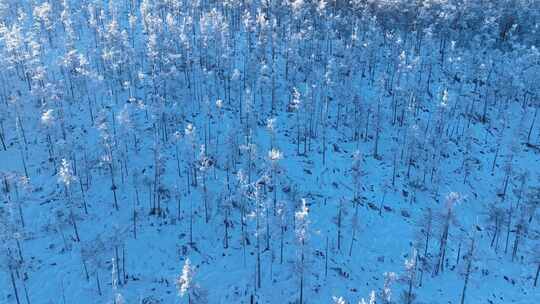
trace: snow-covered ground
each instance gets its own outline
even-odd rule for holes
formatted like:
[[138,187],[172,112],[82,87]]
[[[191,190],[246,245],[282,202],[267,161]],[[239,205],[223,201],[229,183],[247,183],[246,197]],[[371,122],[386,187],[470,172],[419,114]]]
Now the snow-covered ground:
[[[411,13],[382,0],[375,5],[317,1],[130,1],[76,0],[30,1],[0,0],[0,171],[1,303],[363,303],[540,303],[540,282],[536,282],[540,261],[540,123],[539,112],[540,54],[534,43],[538,21],[534,12],[520,11],[506,31],[504,13],[491,16],[500,6],[443,6],[456,1],[438,1],[420,6],[416,27],[408,27],[397,20]],[[458,22],[475,22],[480,29],[443,27]],[[524,0],[515,5],[523,10]]]

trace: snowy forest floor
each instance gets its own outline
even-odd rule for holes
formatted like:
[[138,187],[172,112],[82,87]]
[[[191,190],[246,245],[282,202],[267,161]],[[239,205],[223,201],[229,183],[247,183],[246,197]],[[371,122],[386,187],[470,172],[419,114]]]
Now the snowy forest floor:
[[[138,1],[54,1],[50,10],[27,2],[19,8],[9,1],[2,11],[1,44],[2,48],[0,116],[2,141],[0,148],[2,264],[0,274],[0,303],[189,303],[237,303],[298,303],[302,293],[302,303],[359,303],[374,291],[378,303],[406,303],[410,285],[414,289],[409,303],[459,303],[467,279],[466,303],[539,303],[540,288],[533,285],[540,261],[539,232],[540,129],[538,120],[538,74],[524,74],[527,66],[539,71],[538,50],[526,48],[503,54],[495,49],[480,53],[472,46],[456,46],[435,35],[427,35],[419,51],[417,34],[382,33],[372,17],[351,22],[329,10],[320,21],[302,10],[300,19],[289,5],[274,5],[261,20],[258,4],[234,4],[233,8],[185,3],[183,8]],[[188,257],[192,266],[187,295],[180,295],[182,271]],[[338,26],[351,27],[357,38],[340,37]],[[252,11],[253,30],[244,29],[245,11]],[[329,30],[321,34],[307,33],[318,25]],[[515,68],[524,77],[506,81]],[[266,20],[282,15],[279,26]],[[94,23],[91,11],[102,14]],[[45,31],[46,19],[54,24]],[[439,52],[443,40],[448,50]]]

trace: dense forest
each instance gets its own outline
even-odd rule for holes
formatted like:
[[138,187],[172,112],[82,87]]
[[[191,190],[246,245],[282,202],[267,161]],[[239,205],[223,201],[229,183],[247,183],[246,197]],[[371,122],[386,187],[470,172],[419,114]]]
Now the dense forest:
[[339,304],[540,303],[540,0],[529,0],[107,0],[0,0],[0,302],[22,304],[57,303],[164,303],[332,303]]

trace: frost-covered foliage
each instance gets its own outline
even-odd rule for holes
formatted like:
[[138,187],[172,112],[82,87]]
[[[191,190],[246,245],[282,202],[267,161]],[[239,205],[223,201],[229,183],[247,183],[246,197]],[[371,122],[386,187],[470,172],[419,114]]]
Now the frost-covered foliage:
[[177,283],[178,288],[180,296],[184,296],[189,290],[192,283],[191,284],[193,273],[193,272],[189,258],[187,258],[182,269],[182,273],[180,277],[178,278]]

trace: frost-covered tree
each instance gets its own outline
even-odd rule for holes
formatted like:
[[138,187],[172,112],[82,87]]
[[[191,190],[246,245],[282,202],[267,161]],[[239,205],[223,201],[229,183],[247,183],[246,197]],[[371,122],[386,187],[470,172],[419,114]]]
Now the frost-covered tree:
[[412,253],[409,257],[405,259],[405,273],[398,278],[406,285],[406,290],[404,290],[402,294],[402,298],[406,304],[412,304],[416,297],[416,293],[413,290],[416,285],[416,277],[417,265],[418,259],[416,249],[412,249]]
[[76,219],[76,215],[74,209],[74,202],[72,201],[71,188],[72,184],[76,179],[71,168],[71,164],[65,159],[62,159],[60,167],[58,173],[58,182],[64,185],[64,192],[66,203],[66,205],[69,210],[69,218],[73,227],[75,235],[75,240],[80,243],[80,238],[77,224]]
[[189,258],[186,258],[182,270],[181,275],[176,279],[176,284],[180,297],[187,296],[187,303],[192,304],[201,304],[206,303],[206,293],[199,285],[194,279],[195,273],[195,268],[194,270]]
[[370,295],[367,302],[365,302],[367,301],[363,298],[362,297],[358,304],[375,304],[376,302],[376,295],[375,291],[371,291]]
[[392,272],[386,272],[382,275],[384,275],[384,284],[380,294],[381,299],[383,304],[388,304],[392,303],[393,300],[392,295],[392,290],[391,286],[394,281],[398,278],[396,273]]
[[308,216],[309,212],[306,199],[302,199],[300,209],[295,212],[296,226],[296,236],[299,243],[299,254],[298,269],[300,282],[299,291],[299,303],[304,303],[304,290],[306,266],[306,242],[308,238],[308,234],[309,220]]
[[450,230],[454,216],[453,209],[460,199],[459,193],[455,192],[450,192],[445,199],[444,208],[440,215],[440,222],[439,220],[441,234],[439,240],[439,252],[437,256],[437,261],[434,270],[434,275],[436,275],[440,272],[443,272],[445,267],[446,252],[447,250]]
[[278,184],[277,182],[279,178],[280,167],[279,166],[279,162],[283,157],[283,153],[279,150],[275,148],[272,148],[268,153],[268,157],[270,161],[271,165],[271,179],[272,183],[273,201],[273,210],[274,216],[276,213],[277,196],[278,190]]
[[341,297],[333,296],[332,299],[334,304],[346,304],[346,302],[344,298],[340,296]]

